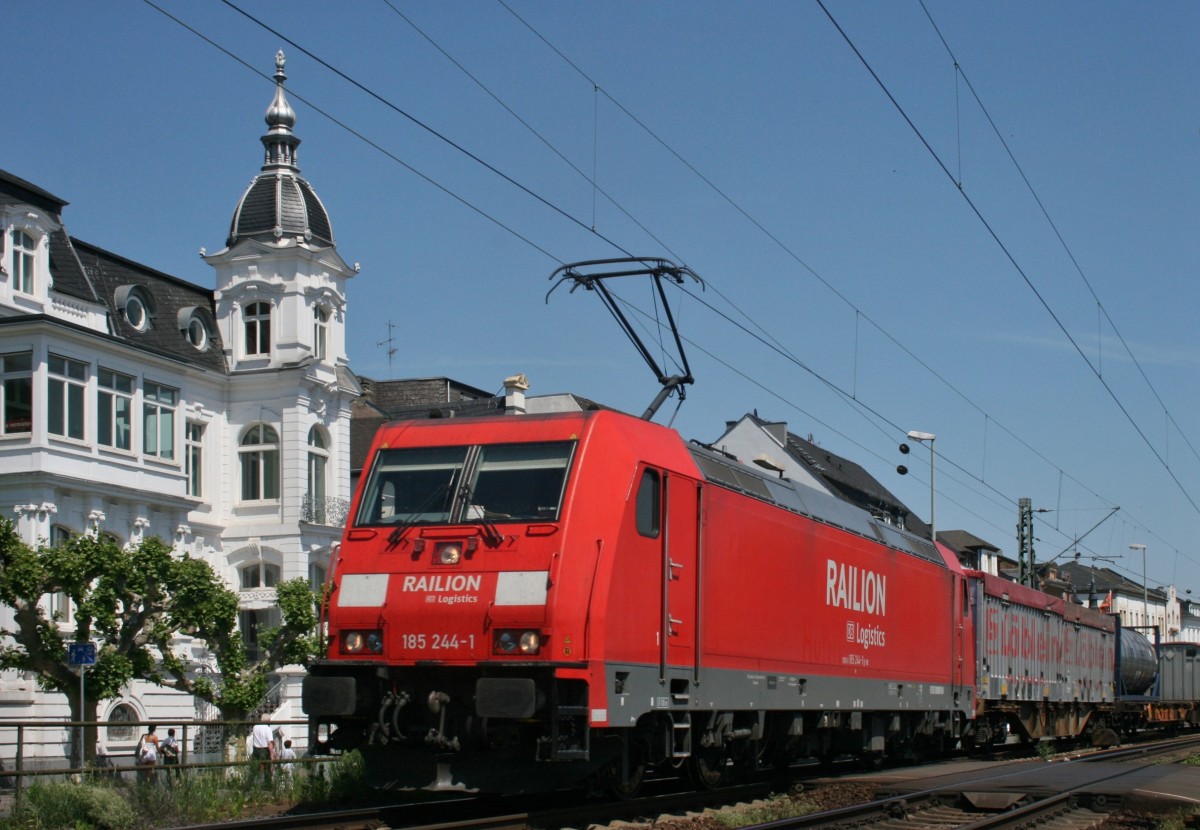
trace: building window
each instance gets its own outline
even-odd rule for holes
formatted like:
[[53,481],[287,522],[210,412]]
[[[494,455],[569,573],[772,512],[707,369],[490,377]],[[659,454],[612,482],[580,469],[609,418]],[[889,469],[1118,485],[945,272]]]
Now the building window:
[[327,576],[327,569],[323,565],[315,563],[311,563],[309,567],[309,584],[311,589],[319,595],[320,595],[324,588]]
[[260,632],[272,628],[278,628],[281,624],[281,612],[277,607],[268,609],[240,611],[238,615],[240,628],[245,646],[247,660],[251,663],[258,663],[267,657],[265,644],[260,641]]
[[174,431],[175,409],[178,403],[178,390],[156,383],[145,381],[143,389],[143,454],[166,460],[174,460]]
[[199,351],[207,350],[209,338],[207,327],[203,321],[198,317],[192,317],[188,323],[186,331],[186,336],[189,343]]
[[0,354],[0,416],[0,435],[29,434],[32,428],[32,360],[30,351],[24,353]]
[[15,229],[12,233],[13,242],[12,275],[14,291],[26,294],[33,294],[35,285],[34,278],[34,269],[36,249],[36,240],[28,233]]
[[82,362],[51,354],[48,361],[48,385],[47,418],[48,431],[52,434],[83,441],[85,436],[85,402],[87,364]]
[[256,424],[251,427],[242,439],[239,451],[241,471],[241,500],[246,501],[271,500],[278,499],[280,490],[279,461],[279,445],[278,434],[274,428],[265,424]]
[[139,331],[145,331],[149,325],[149,317],[146,305],[140,296],[135,293],[130,293],[125,300],[124,309],[124,315],[128,323],[135,329]]
[[127,451],[131,450],[133,398],[135,378],[100,367],[97,374],[97,440],[99,444]]
[[313,521],[323,524],[325,520],[327,468],[329,454],[326,441],[320,427],[314,426],[309,430],[308,441],[308,496],[312,510]]
[[270,354],[271,345],[270,332],[270,305],[265,302],[256,302],[247,306],[244,314],[245,352],[246,356],[265,356]]
[[133,742],[137,736],[137,727],[136,722],[140,720],[138,713],[130,704],[120,703],[113,708],[108,716],[107,739],[109,743]]
[[240,580],[240,589],[245,590],[264,588],[275,588],[279,583],[281,570],[279,565],[258,561],[244,566],[239,570]]
[[323,361],[327,359],[328,339],[328,330],[329,312],[323,308],[315,307],[314,312],[313,332],[314,356],[319,360]]
[[186,444],[185,463],[185,470],[187,482],[187,495],[200,498],[203,494],[203,437],[205,429],[205,424],[193,422],[187,422],[185,440]]
[[[49,611],[62,624],[71,625],[71,601],[69,595],[64,592],[58,592],[49,595]],[[54,547],[59,547],[67,543],[75,535],[69,528],[55,524],[51,528],[50,544]]]

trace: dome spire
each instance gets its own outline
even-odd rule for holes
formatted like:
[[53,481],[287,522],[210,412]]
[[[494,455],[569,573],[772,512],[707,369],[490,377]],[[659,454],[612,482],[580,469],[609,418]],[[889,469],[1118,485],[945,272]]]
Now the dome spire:
[[265,114],[265,120],[268,126],[268,133],[260,138],[266,150],[265,160],[263,170],[281,167],[297,169],[297,150],[300,140],[292,134],[292,128],[295,124],[296,115],[285,95],[284,84],[287,76],[284,71],[286,61],[283,51],[279,50],[275,56],[276,70],[274,77],[276,82],[275,95]]
[[335,244],[328,214],[310,185],[299,173],[296,150],[301,141],[292,132],[297,117],[285,94],[285,55],[280,51],[276,53],[275,94],[264,116],[269,131],[260,138],[265,150],[265,160],[260,172],[243,195],[234,212],[227,243],[230,247],[241,240],[250,238],[265,242],[287,244],[298,239],[304,243],[331,246]]

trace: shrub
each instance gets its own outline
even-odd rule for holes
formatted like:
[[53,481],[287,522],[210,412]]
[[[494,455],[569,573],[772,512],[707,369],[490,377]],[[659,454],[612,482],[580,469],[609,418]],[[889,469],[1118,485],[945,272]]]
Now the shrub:
[[19,813],[13,816],[16,823],[32,826],[44,830],[91,828],[98,830],[125,830],[134,826],[137,819],[134,809],[118,792],[110,788],[88,784],[62,783],[39,784],[31,785],[24,795]]

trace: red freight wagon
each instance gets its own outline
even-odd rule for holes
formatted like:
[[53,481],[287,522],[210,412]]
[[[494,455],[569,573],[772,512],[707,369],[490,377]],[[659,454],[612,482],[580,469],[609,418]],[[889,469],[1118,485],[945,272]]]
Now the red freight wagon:
[[327,618],[330,650],[305,680],[304,705],[320,748],[362,751],[376,783],[515,791],[541,789],[582,781],[620,793],[632,792],[648,769],[687,769],[699,785],[713,785],[731,771],[802,755],[868,754],[956,741],[973,717],[973,651],[965,577],[952,556],[823,492],[769,475],[701,445],[687,444],[669,428],[619,413],[599,410],[574,413],[398,422],[378,431],[332,575]]

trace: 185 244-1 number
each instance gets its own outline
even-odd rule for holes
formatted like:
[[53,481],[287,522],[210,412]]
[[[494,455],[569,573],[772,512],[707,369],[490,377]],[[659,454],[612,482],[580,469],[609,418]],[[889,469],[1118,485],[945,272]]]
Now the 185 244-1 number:
[[474,649],[475,635],[471,634],[461,636],[456,634],[430,633],[407,633],[402,635],[402,647],[407,650],[456,650],[461,648]]

